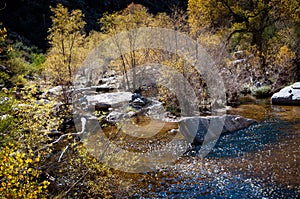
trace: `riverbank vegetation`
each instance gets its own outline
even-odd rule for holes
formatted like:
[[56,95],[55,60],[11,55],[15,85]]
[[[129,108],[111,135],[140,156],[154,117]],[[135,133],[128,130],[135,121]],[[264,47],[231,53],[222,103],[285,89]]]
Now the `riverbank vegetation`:
[[[97,22],[98,30],[85,31],[86,19],[83,11],[76,9],[71,10],[61,4],[50,7],[52,24],[48,32],[47,40],[49,44],[46,51],[30,45],[23,37],[12,30],[0,21],[0,83],[1,87],[0,104],[0,159],[0,196],[5,198],[90,197],[113,197],[117,195],[126,195],[130,183],[120,178],[120,174],[99,163],[94,157],[90,157],[80,141],[72,124],[67,128],[66,121],[73,116],[69,107],[71,99],[69,94],[76,71],[89,52],[102,41],[122,31],[133,30],[128,36],[134,44],[134,30],[143,27],[160,27],[182,32],[195,40],[209,52],[222,75],[226,89],[227,104],[234,106],[240,104],[239,97],[248,94],[258,97],[267,97],[284,86],[292,83],[299,79],[300,66],[300,31],[300,4],[298,0],[261,0],[253,1],[241,0],[237,1],[225,0],[188,0],[187,9],[173,5],[168,12],[151,13],[144,5],[130,3],[124,10],[104,12]],[[121,75],[142,65],[155,62],[164,64],[181,73],[197,91],[198,102],[203,102],[201,109],[209,104],[209,92],[200,72],[188,67],[188,71],[183,70],[187,64],[175,54],[150,49],[144,49],[137,51],[133,50],[113,62],[111,67]],[[178,101],[174,100],[174,94],[167,90],[162,86],[158,86],[159,99],[166,105],[167,109],[178,111]],[[62,86],[62,96],[48,96],[46,90],[55,86]],[[138,89],[133,79],[133,85],[127,85],[132,92]],[[165,78],[171,78],[166,71]]]

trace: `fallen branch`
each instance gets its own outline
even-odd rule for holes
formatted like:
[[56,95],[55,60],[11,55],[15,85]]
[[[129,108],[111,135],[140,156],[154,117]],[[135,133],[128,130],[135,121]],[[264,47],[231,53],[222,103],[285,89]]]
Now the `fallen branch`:
[[46,145],[40,149],[36,150],[35,153],[37,153],[59,143],[60,142],[65,138],[68,137],[78,137],[85,133],[86,118],[82,117],[81,119],[82,127],[81,132],[75,133],[70,133],[61,135],[58,139],[51,143]]
[[73,133],[65,134],[61,135],[58,139],[51,143],[46,145],[40,149],[36,150],[35,153],[37,153],[46,149],[53,146],[54,145],[55,145],[62,141],[64,138],[69,137],[77,137],[83,134],[83,132],[78,132],[80,133]]
[[58,160],[58,162],[61,162],[61,160],[64,154],[71,144],[70,142],[62,152]]

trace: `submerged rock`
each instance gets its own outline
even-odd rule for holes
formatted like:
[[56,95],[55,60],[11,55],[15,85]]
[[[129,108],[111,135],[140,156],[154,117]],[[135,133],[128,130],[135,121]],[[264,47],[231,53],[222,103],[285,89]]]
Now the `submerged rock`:
[[243,129],[247,128],[251,125],[257,123],[255,120],[244,118],[240,116],[236,115],[225,115],[223,116],[219,116],[197,117],[193,117],[185,118],[181,120],[179,126],[180,126],[179,130],[189,143],[191,143],[194,145],[201,145],[205,141],[210,141],[218,138],[222,134],[230,132],[234,132]]
[[272,104],[277,105],[300,105],[300,82],[297,82],[293,84],[293,85],[285,87],[278,92],[274,94],[273,95],[271,98]]

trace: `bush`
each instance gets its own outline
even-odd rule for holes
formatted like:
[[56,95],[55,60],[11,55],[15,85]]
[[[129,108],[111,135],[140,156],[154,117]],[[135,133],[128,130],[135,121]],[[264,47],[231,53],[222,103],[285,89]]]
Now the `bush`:
[[271,92],[271,87],[269,86],[263,86],[259,87],[252,87],[251,90],[251,94],[259,98],[265,98],[270,96]]
[[243,95],[251,94],[251,86],[249,84],[245,84],[242,89],[241,92]]
[[42,171],[35,169],[40,160],[39,156],[35,158],[33,153],[27,153],[21,152],[19,148],[14,144],[10,144],[5,147],[1,147],[0,154],[1,161],[0,164],[0,181],[1,179],[0,196],[2,198],[46,198],[46,190],[50,182],[46,181],[39,182],[38,178]]
[[[42,127],[39,122],[35,122],[34,118],[40,111],[36,108],[44,109],[44,107],[39,107],[33,103],[29,103],[29,101],[34,102],[33,100],[26,100],[18,101],[14,99],[8,94],[4,93],[0,93],[0,100],[1,104],[0,113],[0,136],[1,140],[0,145],[0,179],[1,183],[0,188],[0,198],[45,198],[47,195],[47,189],[49,182],[45,180],[40,180],[40,174],[43,172],[39,169],[41,157],[38,153],[34,153],[35,148],[34,147],[33,142],[39,144],[45,140],[40,137],[38,129]],[[23,111],[23,108],[27,110],[29,111]],[[29,127],[33,127],[35,129],[30,129]]]
[[6,73],[1,71],[0,72],[0,84],[1,84],[5,85],[9,83],[10,76]]

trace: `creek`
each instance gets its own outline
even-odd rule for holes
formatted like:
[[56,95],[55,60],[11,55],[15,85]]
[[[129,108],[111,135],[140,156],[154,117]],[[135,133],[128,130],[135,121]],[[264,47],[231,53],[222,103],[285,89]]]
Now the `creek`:
[[258,125],[251,126],[250,128],[221,136],[216,144],[208,155],[204,158],[196,157],[183,157],[169,167],[160,169],[156,171],[139,174],[129,174],[123,173],[124,180],[123,184],[128,187],[128,192],[132,198],[300,198],[300,106],[276,106],[270,105],[270,99],[266,100],[258,100],[254,102],[244,104],[227,112],[230,114],[236,114],[259,121]]

